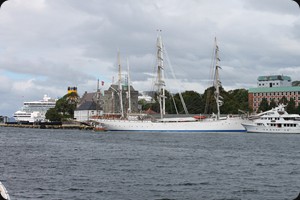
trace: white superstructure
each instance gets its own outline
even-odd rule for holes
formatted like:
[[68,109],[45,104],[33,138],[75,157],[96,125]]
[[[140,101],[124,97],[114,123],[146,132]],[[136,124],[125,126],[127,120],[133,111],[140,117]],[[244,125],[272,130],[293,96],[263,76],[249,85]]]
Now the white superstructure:
[[245,132],[245,128],[240,124],[247,121],[246,120],[238,117],[220,117],[220,111],[219,107],[223,104],[222,98],[219,93],[219,88],[221,83],[219,79],[219,70],[220,68],[218,64],[219,60],[218,55],[218,49],[217,44],[215,49],[214,64],[215,78],[214,85],[216,89],[215,95],[216,103],[217,101],[218,112],[215,117],[203,119],[202,117],[196,118],[191,117],[175,118],[165,118],[165,83],[164,78],[163,45],[160,35],[157,40],[157,78],[156,85],[158,89],[157,92],[157,97],[159,102],[160,110],[160,119],[148,119],[141,115],[140,116],[114,119],[99,119],[100,122],[106,130],[111,131],[131,131],[154,132]]
[[253,121],[249,123],[243,123],[242,125],[246,128],[247,132],[258,133],[296,133],[300,134],[300,115],[296,114],[289,114],[285,111],[284,106],[282,104],[277,107],[265,112],[259,114],[255,116],[254,117]]
[[44,95],[43,99],[38,101],[32,101],[24,102],[23,106],[21,109],[21,110],[15,112],[14,115],[16,122],[31,122],[29,123],[38,122],[42,122],[46,121],[45,119],[45,115],[49,108],[54,108],[56,103],[57,99],[53,99],[49,97],[46,95]]

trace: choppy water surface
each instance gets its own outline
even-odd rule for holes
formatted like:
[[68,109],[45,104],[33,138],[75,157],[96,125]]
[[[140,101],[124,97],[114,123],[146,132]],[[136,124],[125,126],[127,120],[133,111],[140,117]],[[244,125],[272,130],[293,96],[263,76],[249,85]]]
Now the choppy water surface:
[[247,199],[252,200],[290,200],[295,198],[300,191],[300,135],[247,134],[243,133],[226,134],[180,133],[123,133],[64,130],[51,130],[0,128],[0,146],[1,150],[0,179],[9,191],[12,200],[29,199],[96,199],[115,200],[148,199],[159,200],[166,199],[241,200]]

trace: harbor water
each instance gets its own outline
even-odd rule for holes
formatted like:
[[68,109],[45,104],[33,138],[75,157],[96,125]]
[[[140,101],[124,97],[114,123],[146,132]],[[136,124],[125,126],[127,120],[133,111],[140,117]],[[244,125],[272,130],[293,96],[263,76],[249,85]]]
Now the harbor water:
[[229,133],[150,133],[110,132],[95,132],[89,131],[9,128],[1,127],[0,132],[1,163],[0,168],[0,180],[6,187],[12,200],[35,199],[63,200],[70,199],[87,200],[129,200],[136,199],[159,200],[195,200],[292,200],[300,193],[300,135]]

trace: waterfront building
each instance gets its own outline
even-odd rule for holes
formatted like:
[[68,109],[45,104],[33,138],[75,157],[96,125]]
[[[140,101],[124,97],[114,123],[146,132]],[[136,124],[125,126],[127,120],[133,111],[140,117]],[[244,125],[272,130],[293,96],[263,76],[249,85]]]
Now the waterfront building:
[[259,76],[257,80],[257,87],[255,88],[250,88],[248,91],[248,95],[249,107],[254,111],[258,111],[258,109],[263,98],[267,99],[269,103],[270,103],[273,98],[277,105],[280,100],[284,97],[289,101],[291,99],[295,100],[296,107],[300,105],[300,87],[298,86],[292,86],[292,81],[290,77],[289,76],[277,75],[273,75],[271,76]]
[[77,107],[74,112],[74,119],[77,121],[85,122],[88,121],[93,120],[103,114],[103,96],[100,91],[96,92],[92,92],[92,93],[85,92],[82,97],[81,97],[79,102],[77,105]]
[[[109,89],[104,91],[103,104],[103,110],[105,114],[120,114],[121,112],[120,98],[119,89],[119,85],[115,84],[113,84],[108,88]],[[122,85],[122,100],[124,112],[126,114],[129,108],[129,102],[132,102],[131,103],[131,112],[133,113],[137,113],[139,112],[138,107],[138,100],[139,92],[135,90],[131,85],[130,88],[130,95],[129,95],[128,94],[128,85]],[[131,101],[129,101],[129,97],[130,96]]]

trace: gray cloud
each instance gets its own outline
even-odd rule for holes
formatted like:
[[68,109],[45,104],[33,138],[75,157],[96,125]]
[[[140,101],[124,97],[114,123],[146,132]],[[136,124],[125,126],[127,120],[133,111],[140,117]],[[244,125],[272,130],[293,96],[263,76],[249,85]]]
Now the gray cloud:
[[300,10],[294,1],[278,0],[190,0],[186,1],[176,0],[139,0],[116,0],[112,1],[96,0],[83,1],[77,0],[8,0],[0,9],[0,114],[10,115],[20,107],[23,101],[41,99],[44,94],[48,94],[53,97],[64,96],[67,86],[77,86],[81,95],[85,91],[95,91],[97,79],[105,81],[105,86],[101,89],[106,89],[112,81],[113,77],[117,77],[117,51],[120,51],[122,68],[127,71],[127,58],[129,62],[131,79],[135,88],[139,90],[150,90],[155,63],[155,48],[157,29],[161,29],[170,64],[166,62],[167,77],[172,77],[170,67],[172,66],[180,83],[176,85],[174,80],[169,80],[169,90],[177,91],[179,87],[185,90],[195,90],[202,93],[205,88],[210,86],[209,74],[214,37],[218,39],[222,69],[221,74],[222,82],[225,89],[247,88],[255,86],[258,75],[281,74],[290,75],[293,80],[300,80],[299,70],[300,34]]

